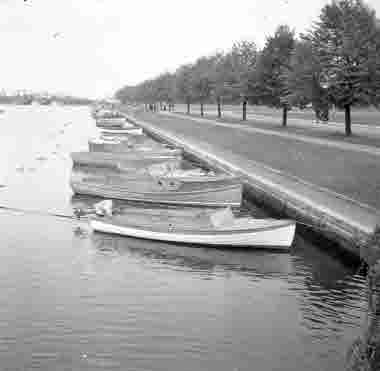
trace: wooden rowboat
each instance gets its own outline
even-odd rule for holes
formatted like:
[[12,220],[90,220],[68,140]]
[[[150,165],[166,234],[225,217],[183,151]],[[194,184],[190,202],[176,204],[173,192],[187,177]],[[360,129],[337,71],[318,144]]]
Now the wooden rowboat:
[[233,176],[197,167],[190,167],[188,163],[180,158],[146,158],[132,157],[128,159],[122,159],[115,164],[104,166],[99,166],[79,164],[74,164],[72,171],[73,178],[94,182],[111,182],[115,184],[126,184],[130,181],[140,180],[146,182],[155,184],[158,180],[166,184],[172,182],[170,189],[174,189],[178,182],[207,183],[213,183],[226,180],[234,179]]
[[97,120],[96,125],[98,128],[103,129],[116,130],[120,130],[136,128],[136,126],[130,123],[123,121],[125,122],[118,122],[114,120],[112,122],[111,119],[100,119],[102,120]]
[[126,118],[124,117],[98,117],[96,120],[96,124],[106,124],[104,125],[113,124],[120,124],[122,125],[126,123]]
[[117,129],[103,129],[101,130],[101,134],[102,136],[121,137],[127,137],[131,135],[143,135],[143,129],[141,128],[133,127],[133,126],[129,128]]
[[90,152],[103,152],[124,153],[132,151],[154,151],[169,148],[151,139],[144,135],[139,136],[134,136],[125,140],[115,139],[92,139],[88,140]]
[[79,172],[73,172],[71,176],[70,184],[75,194],[76,193],[115,199],[148,202],[153,203],[174,204],[212,206],[240,206],[242,198],[242,185],[239,178],[235,177],[216,177],[207,181],[187,179],[183,180],[173,178],[155,177],[138,174],[134,176],[104,175],[90,175]]
[[101,167],[117,167],[127,161],[146,160],[159,161],[163,162],[172,159],[176,159],[180,160],[182,157],[182,149],[174,149],[164,148],[153,151],[132,151],[123,153],[101,152],[74,152],[70,154],[73,162],[73,166],[79,165]]
[[233,217],[228,209],[209,213],[201,211],[194,211],[178,212],[170,209],[157,211],[157,209],[139,209],[129,208],[121,215],[114,215],[110,217],[95,218],[90,221],[91,227],[96,231],[146,239],[180,243],[235,247],[240,246],[287,249],[291,246],[294,238],[296,225],[293,221],[287,220],[265,219],[257,219],[250,217]]
[[103,107],[94,107],[94,110],[93,108],[92,112],[97,118],[125,118],[125,115],[121,113],[122,112],[116,110]]

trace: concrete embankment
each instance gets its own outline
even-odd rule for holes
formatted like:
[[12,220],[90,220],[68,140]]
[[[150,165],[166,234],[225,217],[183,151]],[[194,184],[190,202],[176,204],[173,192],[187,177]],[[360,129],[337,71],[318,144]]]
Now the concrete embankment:
[[161,140],[184,148],[185,152],[199,161],[204,162],[210,166],[240,175],[244,184],[244,197],[273,210],[279,215],[294,219],[304,225],[308,225],[312,230],[337,243],[344,250],[359,257],[359,248],[367,239],[374,229],[376,225],[380,223],[380,215],[377,210],[341,194],[322,188],[298,178],[272,168],[214,144],[202,140],[165,129],[154,123],[139,119],[134,116],[128,115],[129,119],[145,129],[149,134]]

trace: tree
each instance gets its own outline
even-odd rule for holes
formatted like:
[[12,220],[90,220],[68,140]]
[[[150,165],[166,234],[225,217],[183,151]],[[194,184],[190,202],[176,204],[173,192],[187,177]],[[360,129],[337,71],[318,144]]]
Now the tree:
[[175,76],[169,73],[165,73],[160,75],[154,80],[154,84],[156,87],[155,91],[157,100],[160,102],[160,107],[162,110],[162,102],[164,102],[170,106],[174,103],[175,93]]
[[289,93],[287,89],[286,79],[286,75],[290,68],[290,61],[295,42],[294,33],[287,25],[280,25],[277,29],[274,35],[268,38],[258,60],[254,82],[252,86],[253,95],[262,103],[269,106],[283,108],[283,126],[287,125],[287,112],[289,108],[289,103],[287,99]]
[[225,95],[229,93],[227,86],[229,81],[231,80],[231,74],[232,68],[228,58],[222,53],[217,53],[212,56],[211,73],[212,89],[211,93],[214,97],[216,101],[217,105],[217,114],[220,119],[221,117],[221,107],[222,99]]
[[290,60],[290,68],[285,72],[287,89],[289,92],[287,98],[290,105],[295,105],[300,107],[304,107],[308,104],[311,103],[318,120],[327,121],[329,116],[329,107],[328,92],[321,82],[321,67],[314,55],[310,41],[301,38],[301,41],[297,41]]
[[124,104],[129,101],[134,101],[136,100],[137,88],[134,86],[125,86],[117,91],[116,91],[115,95],[114,95],[116,99],[120,100]]
[[254,42],[244,40],[234,44],[230,53],[229,56],[232,67],[232,80],[230,83],[230,89],[238,94],[243,103],[243,120],[246,120],[246,109],[249,97],[250,97],[250,82],[255,70],[258,57],[258,53],[256,45]]
[[213,77],[213,67],[214,62],[213,58],[205,57],[200,57],[195,63],[192,70],[192,88],[193,96],[199,100],[200,104],[201,112],[201,116],[205,115],[204,114],[204,104],[210,97],[214,86]]
[[135,98],[137,102],[145,103],[145,107],[149,105],[153,110],[156,110],[156,103],[158,94],[157,93],[157,86],[156,82],[152,79],[148,80],[145,80],[140,84],[136,86],[136,94]]
[[308,34],[308,38],[312,44],[313,52],[318,62],[321,66],[321,81],[327,87],[330,101],[338,107],[345,110],[345,132],[347,136],[351,135],[351,105],[378,105],[380,100],[380,33],[379,24],[374,12],[360,0],[337,0],[325,6],[322,10],[319,20],[315,25],[312,31]]
[[193,98],[192,93],[192,72],[193,66],[189,64],[179,67],[175,74],[175,81],[176,97],[180,100],[184,101],[187,105],[187,114],[190,114],[190,105]]

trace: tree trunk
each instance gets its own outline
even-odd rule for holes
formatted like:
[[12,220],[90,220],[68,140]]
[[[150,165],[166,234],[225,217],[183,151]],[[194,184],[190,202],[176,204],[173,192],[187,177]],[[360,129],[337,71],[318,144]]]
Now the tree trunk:
[[204,105],[202,101],[200,104],[200,113],[203,118],[204,115]]
[[221,99],[219,96],[217,99],[217,104],[218,118],[221,118]]
[[191,102],[187,101],[187,113],[189,116],[190,112],[190,103]]
[[282,126],[286,127],[287,125],[287,119],[288,107],[284,106],[283,109],[282,122]]
[[345,132],[346,136],[350,136],[352,134],[351,127],[351,107],[349,104],[344,107],[345,111]]
[[247,102],[245,99],[243,102],[243,121],[246,121],[247,117]]

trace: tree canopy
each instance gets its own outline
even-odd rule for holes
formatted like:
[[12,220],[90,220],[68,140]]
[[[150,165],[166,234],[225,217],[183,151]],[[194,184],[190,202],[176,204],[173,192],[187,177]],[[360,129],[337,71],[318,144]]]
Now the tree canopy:
[[302,108],[311,103],[316,115],[316,119],[325,121],[328,120],[329,103],[327,89],[322,85],[321,78],[322,69],[320,64],[313,53],[311,42],[302,38],[301,40],[296,42],[290,61],[289,69],[286,71],[285,76],[288,94],[287,97],[289,104]]
[[330,102],[340,108],[346,109],[346,134],[351,135],[351,123],[350,110],[352,105],[367,105],[371,104],[378,105],[380,97],[380,33],[379,24],[374,11],[360,0],[338,0],[326,5],[322,10],[319,20],[306,37],[311,43],[314,57],[321,69],[320,80],[327,89]]
[[319,18],[306,34],[297,37],[292,29],[287,25],[279,25],[273,34],[268,37],[262,50],[258,50],[254,41],[244,40],[234,43],[229,50],[200,57],[192,63],[180,66],[174,73],[165,73],[134,86],[126,86],[116,92],[116,97],[122,101],[133,101],[151,104],[161,101],[173,105],[175,101],[186,103],[190,114],[190,105],[197,102],[201,104],[201,114],[203,114],[203,105],[208,102],[217,102],[218,116],[221,116],[222,102],[243,103],[243,121],[246,117],[246,103],[260,104],[283,109],[283,125],[286,125],[287,111],[292,106],[304,107],[311,104],[315,112],[317,119],[328,120],[329,109],[333,106],[346,110],[346,135],[351,135],[351,107],[355,105],[380,105],[380,24],[374,11],[361,0],[333,0],[322,8]]
[[286,113],[289,103],[287,99],[288,93],[286,79],[286,75],[290,68],[290,63],[295,41],[294,31],[290,30],[288,26],[284,25],[280,25],[273,36],[268,37],[265,45],[258,60],[253,87],[253,96],[257,97],[258,101],[266,105],[279,108],[282,107],[284,111],[283,125],[286,125]]

